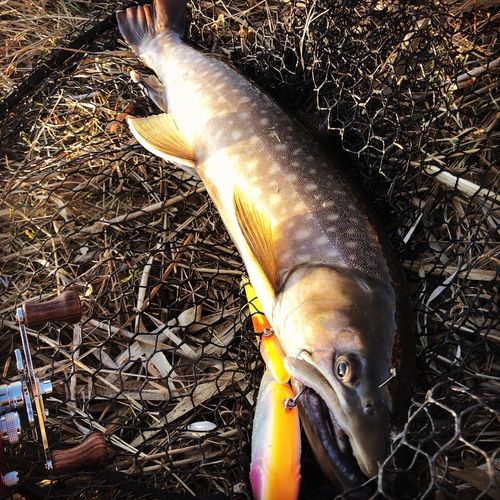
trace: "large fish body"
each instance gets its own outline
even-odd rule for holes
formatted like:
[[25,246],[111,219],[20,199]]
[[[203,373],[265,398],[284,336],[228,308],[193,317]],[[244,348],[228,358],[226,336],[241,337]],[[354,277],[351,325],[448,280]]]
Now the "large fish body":
[[287,362],[295,385],[308,388],[300,399],[306,430],[321,464],[331,479],[344,488],[349,488],[363,479],[377,474],[378,464],[387,454],[389,434],[396,419],[407,411],[413,360],[412,331],[404,331],[400,319],[408,316],[405,299],[399,300],[400,270],[393,262],[373,219],[333,160],[301,126],[252,83],[216,57],[199,52],[183,41],[185,0],[156,0],[154,6],[144,6],[116,13],[121,33],[140,59],[155,71],[161,81],[142,80],[146,89],[165,114],[129,122],[134,135],[148,149],[183,166],[201,177],[244,261],[265,313],[272,323],[289,358]]

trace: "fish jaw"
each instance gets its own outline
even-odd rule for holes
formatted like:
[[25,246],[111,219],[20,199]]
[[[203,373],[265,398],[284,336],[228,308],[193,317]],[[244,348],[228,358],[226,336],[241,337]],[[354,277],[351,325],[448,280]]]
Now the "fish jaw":
[[[311,362],[287,357],[284,364],[293,376],[295,387],[306,387],[307,391],[300,398],[301,412],[311,430],[307,433],[316,456],[321,449],[324,459],[328,460],[324,468],[330,469],[324,473],[336,483],[341,483],[343,490],[362,484],[365,480],[378,475],[378,464],[386,458],[389,442],[389,415],[388,408],[382,404],[373,404],[371,408],[374,413],[369,415],[354,396],[347,406],[338,396],[332,386]],[[355,462],[349,461],[353,457]]]
[[[308,433],[320,462],[328,461],[323,468],[326,474],[345,489],[360,484],[364,476],[370,478],[377,475],[379,465],[387,456],[390,439],[393,402],[387,381],[391,376],[393,347],[396,330],[394,291],[357,270],[316,266],[303,266],[290,271],[278,295],[274,309],[273,323],[287,355],[285,365],[297,387],[308,388],[303,398],[299,398],[303,416],[307,421],[306,426],[317,431]],[[339,456],[348,461],[353,456],[357,464],[342,471],[336,461]],[[325,441],[321,425],[330,427],[329,440]]]

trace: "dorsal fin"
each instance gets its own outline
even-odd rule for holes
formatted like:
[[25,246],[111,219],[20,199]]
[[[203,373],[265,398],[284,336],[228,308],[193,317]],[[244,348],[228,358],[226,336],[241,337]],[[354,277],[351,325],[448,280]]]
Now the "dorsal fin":
[[259,266],[267,281],[274,292],[276,292],[278,285],[275,250],[272,225],[271,220],[267,211],[259,209],[252,198],[247,195],[239,186],[236,185],[233,196],[233,200],[235,212],[238,224],[246,241],[255,261]]
[[164,113],[159,115],[154,115],[144,118],[128,118],[127,120],[133,134],[141,145],[151,152],[169,161],[175,162],[193,169],[196,167],[193,149],[186,138],[178,128],[173,115]]

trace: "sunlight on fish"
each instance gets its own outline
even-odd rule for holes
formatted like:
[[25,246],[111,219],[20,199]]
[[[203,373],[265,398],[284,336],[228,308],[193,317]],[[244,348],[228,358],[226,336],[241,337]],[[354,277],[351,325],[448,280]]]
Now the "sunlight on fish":
[[[288,363],[294,393],[304,392],[299,399],[301,421],[320,466],[340,491],[352,488],[377,475],[379,465],[388,455],[391,435],[405,422],[410,401],[415,359],[411,317],[402,270],[375,215],[346,176],[339,159],[319,146],[309,133],[256,86],[217,57],[197,51],[182,40],[186,27],[186,0],[155,0],[154,4],[116,12],[120,32],[142,62],[154,70],[159,78],[132,76],[164,113],[144,118],[129,118],[131,132],[146,149],[176,164],[202,179],[245,263],[248,275],[286,356],[296,361]],[[387,383],[392,373],[398,374]]]

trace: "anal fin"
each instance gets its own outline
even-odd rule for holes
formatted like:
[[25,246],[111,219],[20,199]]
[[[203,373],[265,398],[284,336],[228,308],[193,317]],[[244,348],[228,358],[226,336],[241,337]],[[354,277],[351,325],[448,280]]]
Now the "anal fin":
[[128,118],[128,123],[133,134],[140,144],[149,151],[169,161],[185,166],[191,174],[196,166],[194,153],[191,145],[187,139],[178,128],[174,116],[171,114],[164,113],[159,115],[154,115],[144,118]]

